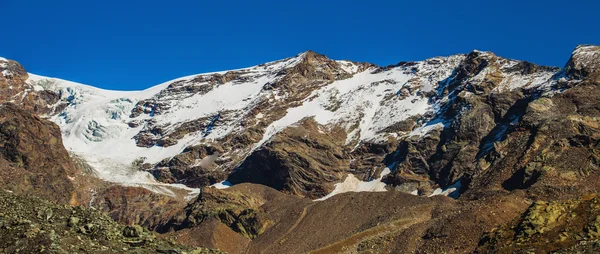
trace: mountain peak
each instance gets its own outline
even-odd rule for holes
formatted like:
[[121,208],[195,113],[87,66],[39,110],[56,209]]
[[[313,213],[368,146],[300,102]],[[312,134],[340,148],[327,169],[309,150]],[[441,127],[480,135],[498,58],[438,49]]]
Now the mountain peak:
[[327,56],[311,50],[307,50],[298,55],[304,60],[312,62],[315,61],[323,62],[328,61],[332,61]]
[[300,55],[309,56],[309,55],[313,56],[316,55],[325,56],[325,55],[315,51],[309,49],[301,53],[300,54]]

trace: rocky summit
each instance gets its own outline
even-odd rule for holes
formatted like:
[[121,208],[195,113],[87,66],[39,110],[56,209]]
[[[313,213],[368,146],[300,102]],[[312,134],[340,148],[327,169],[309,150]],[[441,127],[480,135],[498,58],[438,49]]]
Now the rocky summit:
[[241,69],[182,77],[141,91],[109,91],[69,81],[32,74],[16,61],[0,58],[0,251],[8,253],[118,253],[509,253],[593,253],[600,250],[600,204],[600,46],[582,45],[575,49],[563,67],[542,66],[481,51],[385,66],[335,59],[308,50],[293,57]]

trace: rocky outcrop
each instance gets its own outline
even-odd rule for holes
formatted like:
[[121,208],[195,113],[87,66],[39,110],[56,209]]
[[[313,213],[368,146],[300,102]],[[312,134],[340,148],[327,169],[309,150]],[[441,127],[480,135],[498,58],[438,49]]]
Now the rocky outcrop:
[[62,142],[60,129],[53,123],[38,117],[12,104],[0,104],[0,180],[4,189],[11,190],[18,193],[31,194],[61,203],[78,203],[78,197],[75,185],[71,178],[78,174],[78,170],[72,161]]
[[187,147],[184,151],[173,158],[164,160],[158,164],[150,171],[158,181],[169,183],[182,183],[192,187],[203,187],[211,185],[226,179],[228,173],[217,169],[218,165],[226,162],[219,160],[219,155],[224,152],[220,146],[215,144],[211,146],[201,145],[191,147]]
[[333,190],[333,184],[339,181],[349,166],[349,155],[342,149],[346,134],[341,129],[337,137],[333,135],[329,135],[321,131],[315,120],[307,119],[297,126],[288,129],[278,134],[267,144],[262,148],[255,151],[229,176],[228,181],[234,184],[248,182],[262,184],[292,194],[314,198],[325,196]]
[[[304,53],[301,61],[297,64],[290,68],[280,71],[277,75],[283,77],[273,84],[267,84],[262,88],[268,90],[277,89],[279,93],[291,93],[293,97],[304,98],[311,92],[317,88],[337,80],[342,80],[350,77],[354,74],[344,70],[339,62],[330,59],[323,55],[310,51]],[[364,63],[358,63],[358,72],[365,70],[372,65]]]
[[205,223],[212,223],[211,220],[216,220],[227,226],[236,232],[249,239],[254,239],[274,223],[268,218],[272,215],[269,215],[262,206],[268,202],[273,200],[286,199],[284,194],[278,193],[274,190],[263,186],[241,185],[238,187],[224,190],[220,190],[213,188],[204,188],[201,193],[195,201],[189,203],[185,209],[180,211],[172,217],[170,221],[157,229],[160,232],[167,232],[171,230],[177,231],[201,226]]
[[[598,180],[593,172],[597,169],[597,138],[600,134],[597,120],[600,112],[597,107],[599,83],[594,72],[586,72],[588,76],[582,76],[578,79],[572,79],[561,83],[563,92],[541,96],[532,100],[522,109],[520,121],[507,129],[507,134],[490,148],[490,153],[483,156],[477,166],[486,170],[474,180],[466,194],[472,198],[492,192],[522,189],[536,199],[549,200],[575,198],[588,193],[594,193],[598,186]],[[566,69],[574,62],[585,61],[579,57],[579,50],[576,49]],[[598,70],[598,65],[584,67],[589,70]]]
[[592,45],[581,45],[576,48],[568,62],[565,69],[565,76],[575,79],[583,79],[585,78],[597,80],[600,72],[599,68],[600,64],[600,47]]
[[0,59],[0,102],[10,102],[19,105],[23,108],[39,115],[46,115],[56,113],[63,109],[65,105],[58,105],[60,97],[59,93],[49,90],[36,90],[35,86],[42,85],[45,84],[29,83],[27,82],[29,75],[23,66],[17,62],[10,60],[4,60]]
[[134,224],[143,226],[152,230],[167,223],[172,216],[182,210],[186,206],[186,202],[172,197],[155,193],[141,187],[130,187],[115,185],[98,190],[96,195],[90,206],[103,212],[119,223],[130,225]]

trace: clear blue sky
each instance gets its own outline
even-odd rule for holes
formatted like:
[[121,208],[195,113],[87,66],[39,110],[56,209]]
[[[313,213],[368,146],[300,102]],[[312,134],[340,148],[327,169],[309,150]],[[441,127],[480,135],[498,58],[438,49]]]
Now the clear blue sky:
[[565,1],[549,0],[467,1],[425,0],[399,1],[386,0],[370,1],[310,0],[292,1],[213,0],[209,1],[97,0],[0,0],[0,55],[21,62],[29,72],[76,81],[104,88],[126,90],[146,88],[171,79],[190,74],[245,67],[291,56],[309,49],[325,54],[332,58],[371,62],[382,65],[437,56],[469,52],[474,49],[488,50],[505,57],[527,60],[540,64],[563,66],[576,44],[600,44],[600,0],[577,0]]

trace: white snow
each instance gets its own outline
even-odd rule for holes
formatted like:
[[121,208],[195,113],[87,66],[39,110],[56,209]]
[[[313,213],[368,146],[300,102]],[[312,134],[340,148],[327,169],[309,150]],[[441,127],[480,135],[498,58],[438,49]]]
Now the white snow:
[[214,163],[218,158],[219,154],[217,151],[216,153],[205,157],[196,161],[191,167],[196,167],[198,166],[207,169],[211,168]]
[[447,196],[457,199],[459,196],[459,191],[462,185],[461,180],[459,180],[453,184],[445,189],[438,188],[434,190],[434,192],[430,195],[427,197],[439,196],[437,195]]
[[[404,120],[413,115],[426,113],[430,106],[425,99],[415,94],[403,99],[398,98],[395,94],[414,75],[403,72],[399,67],[389,71],[372,74],[373,69],[359,73],[348,79],[337,81],[313,92],[300,106],[288,109],[286,115],[268,126],[262,139],[254,147],[260,147],[278,132],[307,117],[312,117],[320,124],[327,124],[344,123],[348,128],[358,121],[359,127],[355,134],[359,136],[361,140],[369,140],[377,137],[379,132],[394,123]],[[340,104],[336,111],[331,111],[327,108],[333,103],[332,97],[336,99]]]
[[344,182],[335,184],[334,190],[329,194],[321,198],[314,200],[315,201],[322,201],[327,199],[338,194],[349,192],[382,192],[386,191],[386,184],[381,181],[383,178],[385,176],[391,172],[389,168],[385,168],[380,174],[380,177],[371,181],[366,182],[358,179],[352,174],[348,174]]
[[510,91],[514,90],[518,88],[532,88],[539,87],[550,82],[552,77],[555,73],[552,71],[544,71],[533,73],[534,74],[525,75],[519,72],[509,72],[506,70],[520,63],[519,61],[511,60],[507,60],[509,61],[500,67],[505,70],[502,73],[502,81],[498,86],[494,88],[494,92]]
[[70,105],[62,113],[50,118],[61,127],[64,145],[68,150],[81,157],[94,169],[96,174],[102,179],[128,186],[141,186],[156,192],[168,195],[175,195],[171,189],[175,188],[188,190],[191,194],[199,192],[197,190],[180,185],[171,185],[159,183],[147,172],[137,171],[132,168],[131,163],[136,159],[142,157],[149,158],[147,162],[155,163],[163,158],[173,156],[181,152],[190,139],[170,148],[145,148],[137,147],[132,139],[141,127],[132,129],[127,126],[129,114],[137,101],[150,97],[165,87],[170,83],[162,84],[143,91],[125,92],[104,90],[73,82],[30,74],[27,82],[38,88],[58,91],[61,95],[61,99],[68,101]]
[[420,127],[414,129],[409,135],[410,136],[424,136],[433,130],[439,130],[444,128],[445,127],[445,123],[444,122],[440,120],[441,121],[433,121],[426,124]]
[[[207,117],[215,115],[224,110],[241,110],[246,108],[258,99],[263,85],[270,80],[269,77],[262,77],[251,83],[237,85],[230,82],[213,89],[204,95],[199,97],[193,96],[180,100],[170,108],[166,114],[162,114],[154,117],[159,123],[181,123],[194,120],[200,117]],[[228,134],[231,130],[230,128],[222,129],[217,127],[209,136],[209,138],[216,139],[220,138]]]
[[343,60],[339,60],[335,62],[338,62],[343,70],[349,73],[353,74],[358,72],[359,66],[350,61]]

